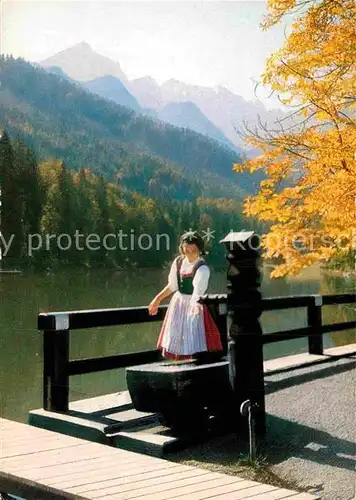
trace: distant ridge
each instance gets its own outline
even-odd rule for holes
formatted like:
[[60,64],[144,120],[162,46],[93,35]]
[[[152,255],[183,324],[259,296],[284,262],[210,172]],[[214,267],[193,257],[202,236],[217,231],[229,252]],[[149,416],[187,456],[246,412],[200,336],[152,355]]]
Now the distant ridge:
[[128,81],[128,87],[130,90],[138,99],[142,107],[147,108],[151,108],[155,110],[162,108],[165,103],[162,96],[161,89],[157,82],[150,76],[139,78],[132,80]]
[[49,67],[45,67],[46,71],[53,74],[65,79],[70,82],[74,83],[75,81],[68,76],[60,67],[56,66],[47,66]]
[[119,63],[105,56],[99,54],[92,50],[91,46],[85,42],[81,42],[54,55],[39,63],[44,67],[56,66],[59,67],[72,79],[80,82],[94,80],[95,78],[110,75],[119,78],[125,84],[128,80]]
[[141,108],[136,99],[127,89],[118,77],[110,76],[99,77],[91,81],[86,82],[82,83],[82,86],[90,91],[99,95],[104,98],[111,100],[116,103],[130,108],[137,112],[141,111]]
[[220,129],[215,126],[200,110],[193,102],[184,101],[182,102],[170,102],[157,112],[159,118],[164,121],[178,127],[189,128],[197,132],[210,137],[233,149],[237,148],[232,142],[227,139]]

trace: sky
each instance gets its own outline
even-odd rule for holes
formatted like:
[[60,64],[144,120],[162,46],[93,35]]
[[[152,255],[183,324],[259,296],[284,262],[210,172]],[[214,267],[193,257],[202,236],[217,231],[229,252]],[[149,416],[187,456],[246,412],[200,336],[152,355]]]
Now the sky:
[[[109,1],[64,0],[60,1],[50,0],[1,0],[1,54],[10,54],[34,62],[40,62],[52,55],[76,44],[85,41],[97,52],[119,62],[124,73],[131,79],[150,75],[160,84],[172,78],[191,84],[212,87],[223,86],[248,100],[255,99],[255,86],[263,72],[266,58],[281,46],[285,37],[285,26],[281,24],[267,31],[263,31],[260,24],[266,12],[266,1],[211,1],[207,0],[193,1],[168,0],[162,1],[143,0]],[[277,100],[267,98],[268,89],[259,88],[256,95],[269,109],[278,106]]]

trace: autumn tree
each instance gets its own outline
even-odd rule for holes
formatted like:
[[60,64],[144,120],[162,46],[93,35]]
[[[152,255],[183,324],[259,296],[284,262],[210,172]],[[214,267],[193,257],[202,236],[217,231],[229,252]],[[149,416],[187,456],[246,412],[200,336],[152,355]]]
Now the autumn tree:
[[269,232],[262,238],[266,257],[277,258],[280,263],[272,272],[273,277],[298,273],[301,269],[314,263],[343,257],[354,250],[352,241],[355,224],[356,162],[355,98],[356,92],[356,5],[353,0],[268,0],[268,12],[263,23],[263,28],[268,29],[278,23],[286,15],[293,15],[294,22],[282,48],[268,58],[262,80],[291,110],[287,119],[280,120],[273,129],[262,124],[254,130],[247,129],[246,140],[260,151],[260,155],[243,164],[234,166],[238,172],[246,168],[252,172],[262,171],[266,178],[261,182],[258,194],[245,200],[245,213],[270,223]]

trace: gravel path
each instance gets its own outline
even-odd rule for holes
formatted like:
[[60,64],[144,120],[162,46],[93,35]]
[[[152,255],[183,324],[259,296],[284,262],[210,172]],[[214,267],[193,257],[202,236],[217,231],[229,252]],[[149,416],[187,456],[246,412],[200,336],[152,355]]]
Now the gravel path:
[[266,376],[266,410],[268,414],[267,446],[268,462],[272,463],[271,470],[286,481],[292,481],[321,495],[322,500],[356,500],[355,464],[356,460],[356,389],[355,356],[331,362],[279,374]]

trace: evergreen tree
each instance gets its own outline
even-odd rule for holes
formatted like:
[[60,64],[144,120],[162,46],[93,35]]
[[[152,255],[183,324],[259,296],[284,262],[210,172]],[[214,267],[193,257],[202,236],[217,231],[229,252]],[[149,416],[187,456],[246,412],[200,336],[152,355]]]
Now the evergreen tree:
[[40,230],[40,225],[44,201],[44,188],[40,174],[36,157],[32,150],[27,147],[22,140],[18,139],[13,145],[15,169],[19,176],[19,193],[21,208],[22,231],[23,237],[23,254],[25,254],[28,238],[30,234],[39,234]]
[[53,161],[46,164],[45,171],[48,177],[43,184],[46,186],[46,202],[44,207],[41,228],[42,226],[43,237],[46,242],[47,248],[46,247],[47,255],[63,262],[71,262],[76,247],[72,244],[75,231],[76,219],[75,221],[76,213],[74,188],[72,175],[66,168],[63,162]]
[[[15,164],[13,148],[9,136],[5,130],[0,139],[0,175],[1,197],[1,231],[2,237],[1,242],[1,246],[3,261],[6,257],[14,266],[16,259],[20,259],[21,253],[21,247],[23,242],[22,227],[22,215],[20,191],[20,176]],[[8,244],[11,242],[7,252],[4,246],[4,240]]]
[[78,173],[74,174],[73,178],[75,193],[76,204],[75,219],[75,230],[77,233],[75,246],[76,246],[75,262],[88,264],[90,259],[90,251],[85,244],[86,239],[89,234],[93,232],[93,177],[91,172],[82,168]]
[[95,215],[94,226],[94,233],[98,238],[98,242],[92,245],[91,256],[91,261],[104,264],[109,260],[113,260],[114,254],[109,253],[109,252],[103,243],[103,238],[108,234],[113,232],[112,224],[110,220],[110,212],[107,187],[107,184],[102,176],[99,176],[96,182],[96,188],[94,204]]

